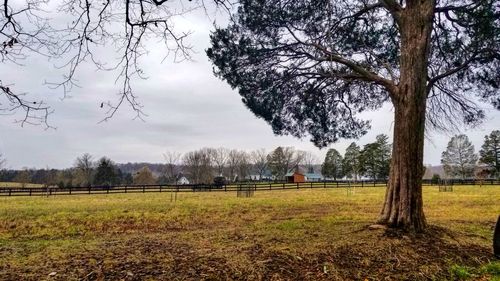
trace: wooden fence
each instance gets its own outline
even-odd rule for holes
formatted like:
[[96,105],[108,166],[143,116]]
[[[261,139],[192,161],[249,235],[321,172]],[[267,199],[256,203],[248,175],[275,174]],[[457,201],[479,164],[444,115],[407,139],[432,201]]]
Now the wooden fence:
[[[388,181],[371,181],[363,180],[354,182],[350,181],[326,181],[316,182],[294,183],[279,182],[265,183],[255,182],[247,183],[222,185],[206,184],[184,185],[131,185],[79,187],[66,187],[62,188],[54,187],[31,188],[9,187],[0,188],[0,197],[5,196],[43,196],[66,195],[99,194],[138,193],[165,192],[234,192],[251,187],[256,191],[303,189],[324,188],[352,188],[375,187],[385,187]],[[488,179],[483,181],[469,180],[448,180],[447,184],[456,185],[500,185],[500,180],[492,180]],[[425,186],[434,185],[439,185],[425,179],[423,183]]]

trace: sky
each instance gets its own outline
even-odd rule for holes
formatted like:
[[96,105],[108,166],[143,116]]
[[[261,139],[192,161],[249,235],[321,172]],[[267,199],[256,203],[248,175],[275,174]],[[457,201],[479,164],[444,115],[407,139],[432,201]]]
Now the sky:
[[[20,116],[0,116],[0,151],[7,160],[6,167],[16,169],[27,168],[66,168],[72,166],[76,158],[84,153],[90,153],[96,158],[106,156],[119,163],[138,162],[164,163],[163,153],[170,151],[186,152],[204,147],[223,147],[250,150],[264,148],[269,151],[278,146],[293,146],[298,149],[312,152],[322,161],[328,148],[334,148],[344,153],[346,147],[353,141],[361,145],[374,141],[376,134],[386,134],[392,139],[393,116],[392,107],[388,104],[378,111],[363,113],[361,117],[372,121],[372,129],[364,136],[358,140],[343,140],[321,150],[313,146],[308,138],[299,139],[289,136],[274,136],[270,126],[265,121],[256,117],[244,106],[238,93],[213,75],[212,66],[204,52],[209,46],[209,35],[214,17],[207,17],[203,12],[196,12],[175,20],[176,28],[193,32],[187,40],[193,46],[192,60],[174,64],[170,56],[163,61],[165,50],[154,42],[150,43],[149,54],[142,59],[141,66],[148,78],[144,80],[134,80],[133,86],[147,115],[143,120],[134,120],[135,114],[129,107],[123,105],[113,119],[101,123],[107,111],[99,106],[103,102],[116,100],[119,87],[115,82],[116,73],[97,71],[91,64],[85,64],[78,70],[77,77],[80,88],[75,88],[66,98],[60,89],[51,89],[43,82],[61,79],[61,71],[53,67],[58,63],[34,55],[20,65],[4,64],[0,68],[0,77],[28,95],[40,98],[50,104],[54,111],[49,120],[50,124],[57,128],[45,130],[42,126],[21,126],[13,121]],[[454,132],[445,133],[427,132],[423,163],[439,165],[441,153]],[[474,129],[464,130],[478,151],[486,134],[495,129],[500,129],[500,112],[491,110],[485,105],[488,116],[483,125]],[[110,48],[105,48],[99,55],[113,59],[118,55]]]

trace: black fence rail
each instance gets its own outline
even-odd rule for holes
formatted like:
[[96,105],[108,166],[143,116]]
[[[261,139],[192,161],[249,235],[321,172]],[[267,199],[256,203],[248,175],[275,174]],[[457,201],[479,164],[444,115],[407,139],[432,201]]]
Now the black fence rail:
[[[208,184],[180,185],[129,185],[107,186],[73,187],[66,187],[62,188],[54,187],[30,188],[14,187],[8,187],[0,188],[0,197],[4,196],[44,196],[67,195],[98,194],[140,193],[161,192],[235,192],[243,189],[247,190],[251,188],[255,191],[284,190],[314,188],[352,188],[375,187],[385,187],[388,182],[384,180],[378,181],[371,181],[363,180],[361,181],[325,181],[298,183],[274,182],[269,183],[255,182],[222,185]],[[482,181],[476,180],[447,180],[446,185],[500,185],[500,180],[487,179]],[[426,180],[422,183],[426,186],[439,185],[441,184]]]

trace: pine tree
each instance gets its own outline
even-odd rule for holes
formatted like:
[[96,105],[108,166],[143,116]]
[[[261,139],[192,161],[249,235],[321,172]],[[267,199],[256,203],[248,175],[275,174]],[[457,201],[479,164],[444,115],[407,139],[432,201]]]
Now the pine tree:
[[342,166],[343,158],[339,152],[335,149],[331,148],[333,149],[329,149],[325,157],[324,163],[323,163],[321,171],[324,177],[332,178],[335,180],[342,178],[344,176]]
[[486,164],[490,167],[492,176],[500,177],[500,130],[492,131],[490,135],[486,135],[484,142],[481,149],[479,153],[480,155],[480,161],[485,164]]
[[422,231],[426,227],[422,195],[422,179],[425,127],[447,129],[454,126],[476,124],[484,120],[485,112],[474,100],[487,102],[500,110],[500,70],[500,22],[498,18],[498,0],[437,1],[433,0],[336,1],[326,0],[241,0],[227,27],[218,27],[211,36],[212,47],[207,50],[207,54],[214,64],[216,74],[239,92],[245,105],[255,114],[269,123],[276,134],[288,134],[298,137],[310,136],[313,143],[319,147],[324,147],[342,138],[358,138],[370,130],[370,121],[361,119],[359,113],[380,108],[390,102],[394,109],[394,129],[390,177],[379,221],[390,226],[415,231]]
[[94,179],[94,184],[99,185],[111,185],[118,184],[119,180],[114,163],[109,159],[105,157],[103,157],[98,161],[98,165]]
[[360,157],[361,157],[360,147],[354,142],[350,144],[346,150],[344,157],[342,166],[343,168],[344,175],[347,176],[356,181],[360,175],[361,169],[362,171],[361,161]]
[[366,144],[361,152],[360,160],[361,158],[362,173],[366,176],[370,177],[374,180],[379,179],[385,179],[388,177],[389,173],[391,154],[391,146],[388,142],[388,135],[381,134],[376,137],[376,141],[372,143]]

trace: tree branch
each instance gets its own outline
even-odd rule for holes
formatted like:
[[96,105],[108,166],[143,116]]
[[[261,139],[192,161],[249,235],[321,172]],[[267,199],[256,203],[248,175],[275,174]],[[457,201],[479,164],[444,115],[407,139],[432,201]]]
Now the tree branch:
[[331,61],[339,63],[346,66],[363,77],[365,81],[370,81],[383,86],[392,94],[396,94],[397,88],[395,84],[392,80],[384,78],[373,72],[366,69],[355,62],[342,57],[335,54],[323,46],[317,43],[312,43],[311,46],[313,46],[324,53],[326,56],[322,59],[325,61]]

